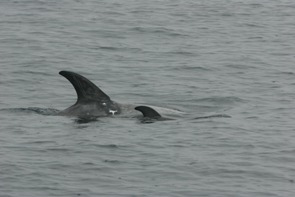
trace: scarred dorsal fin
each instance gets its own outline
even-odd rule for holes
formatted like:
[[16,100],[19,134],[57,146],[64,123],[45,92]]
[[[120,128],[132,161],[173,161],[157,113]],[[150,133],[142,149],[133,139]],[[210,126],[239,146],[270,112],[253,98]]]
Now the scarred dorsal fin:
[[59,74],[63,76],[70,81],[74,88],[75,88],[77,95],[78,98],[77,103],[83,102],[94,101],[109,101],[110,99],[111,98],[107,95],[99,88],[93,83],[86,78],[76,73],[68,71],[60,71]]
[[135,107],[135,109],[141,112],[142,112],[143,116],[147,118],[156,119],[162,118],[161,117],[161,115],[156,111],[150,107],[146,106],[139,106]]

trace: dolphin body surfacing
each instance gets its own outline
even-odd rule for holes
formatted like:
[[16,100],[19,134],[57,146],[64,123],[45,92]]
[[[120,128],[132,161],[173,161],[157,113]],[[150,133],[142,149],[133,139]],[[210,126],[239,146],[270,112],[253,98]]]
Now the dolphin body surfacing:
[[60,71],[59,74],[63,76],[70,81],[70,82],[74,87],[76,91],[77,95],[77,100],[75,104],[64,110],[58,113],[61,115],[74,116],[83,117],[97,117],[113,115],[121,113],[121,109],[118,103],[112,101],[108,95],[106,94],[92,82],[86,78],[76,73],[68,71]]
[[77,100],[75,104],[64,110],[60,111],[57,115],[72,116],[78,117],[84,119],[91,119],[98,117],[104,117],[109,116],[120,115],[124,117],[137,117],[145,119],[156,120],[171,120],[163,117],[154,109],[160,110],[164,113],[175,113],[177,114],[182,112],[174,110],[159,107],[151,106],[142,106],[126,104],[120,104],[111,100],[109,96],[93,83],[85,77],[74,72],[68,71],[60,71],[59,74],[65,77],[72,84],[76,91],[77,95]]

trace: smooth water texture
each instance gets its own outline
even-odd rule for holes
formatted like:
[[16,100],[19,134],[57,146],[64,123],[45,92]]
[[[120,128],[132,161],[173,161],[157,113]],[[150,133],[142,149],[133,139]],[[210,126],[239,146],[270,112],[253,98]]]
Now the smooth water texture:
[[[163,1],[77,0],[0,0],[0,197],[107,196],[201,196],[214,197],[218,196],[233,197],[293,197],[295,193],[295,51],[295,2],[291,0],[262,1],[246,0],[206,1],[182,0],[178,1],[168,0]],[[172,121],[160,121],[144,125],[136,118],[108,117],[89,122],[73,118],[50,115],[51,111],[64,109],[76,102],[76,93],[70,83],[57,73],[61,70],[69,70],[82,74],[94,82],[115,101],[122,103],[143,103],[182,111],[186,113]],[[195,119],[208,116],[212,118]]]

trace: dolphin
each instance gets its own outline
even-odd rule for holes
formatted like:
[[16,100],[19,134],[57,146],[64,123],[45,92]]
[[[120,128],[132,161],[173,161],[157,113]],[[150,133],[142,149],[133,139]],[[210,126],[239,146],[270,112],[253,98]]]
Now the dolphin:
[[102,90],[89,80],[83,76],[74,72],[68,71],[60,71],[59,74],[65,77],[72,84],[76,91],[77,95],[77,99],[76,103],[66,109],[59,112],[58,115],[70,116],[74,116],[85,119],[96,117],[114,116],[115,115],[128,114],[129,116],[136,117],[140,115],[139,111],[143,114],[144,119],[150,119],[165,120],[158,112],[153,109],[154,108],[161,110],[168,113],[172,112],[181,113],[181,112],[174,110],[163,108],[153,106],[153,108],[148,106],[141,106],[125,104],[126,105],[120,104],[114,101],[105,93]]
[[64,110],[58,113],[58,115],[74,116],[83,117],[97,117],[113,115],[120,114],[121,110],[119,104],[111,100],[109,96],[105,93],[93,83],[89,80],[81,75],[70,71],[60,71],[59,74],[65,77],[72,84],[76,91],[77,95],[77,100],[75,104]]

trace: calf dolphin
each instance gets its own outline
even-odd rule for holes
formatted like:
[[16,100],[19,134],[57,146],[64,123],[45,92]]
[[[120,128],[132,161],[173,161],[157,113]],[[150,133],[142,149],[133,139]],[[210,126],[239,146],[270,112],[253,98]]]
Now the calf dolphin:
[[152,108],[148,106],[138,106],[134,108],[136,109],[134,110],[138,110],[138,111],[142,112],[143,115],[142,122],[146,123],[150,123],[156,120],[159,121],[170,120],[174,120],[170,118],[163,117],[155,110]]
[[141,112],[142,112],[143,116],[143,117],[147,118],[156,119],[161,119],[162,117],[159,113],[152,108],[151,107],[143,106],[139,106],[135,107],[135,110],[137,110]]

